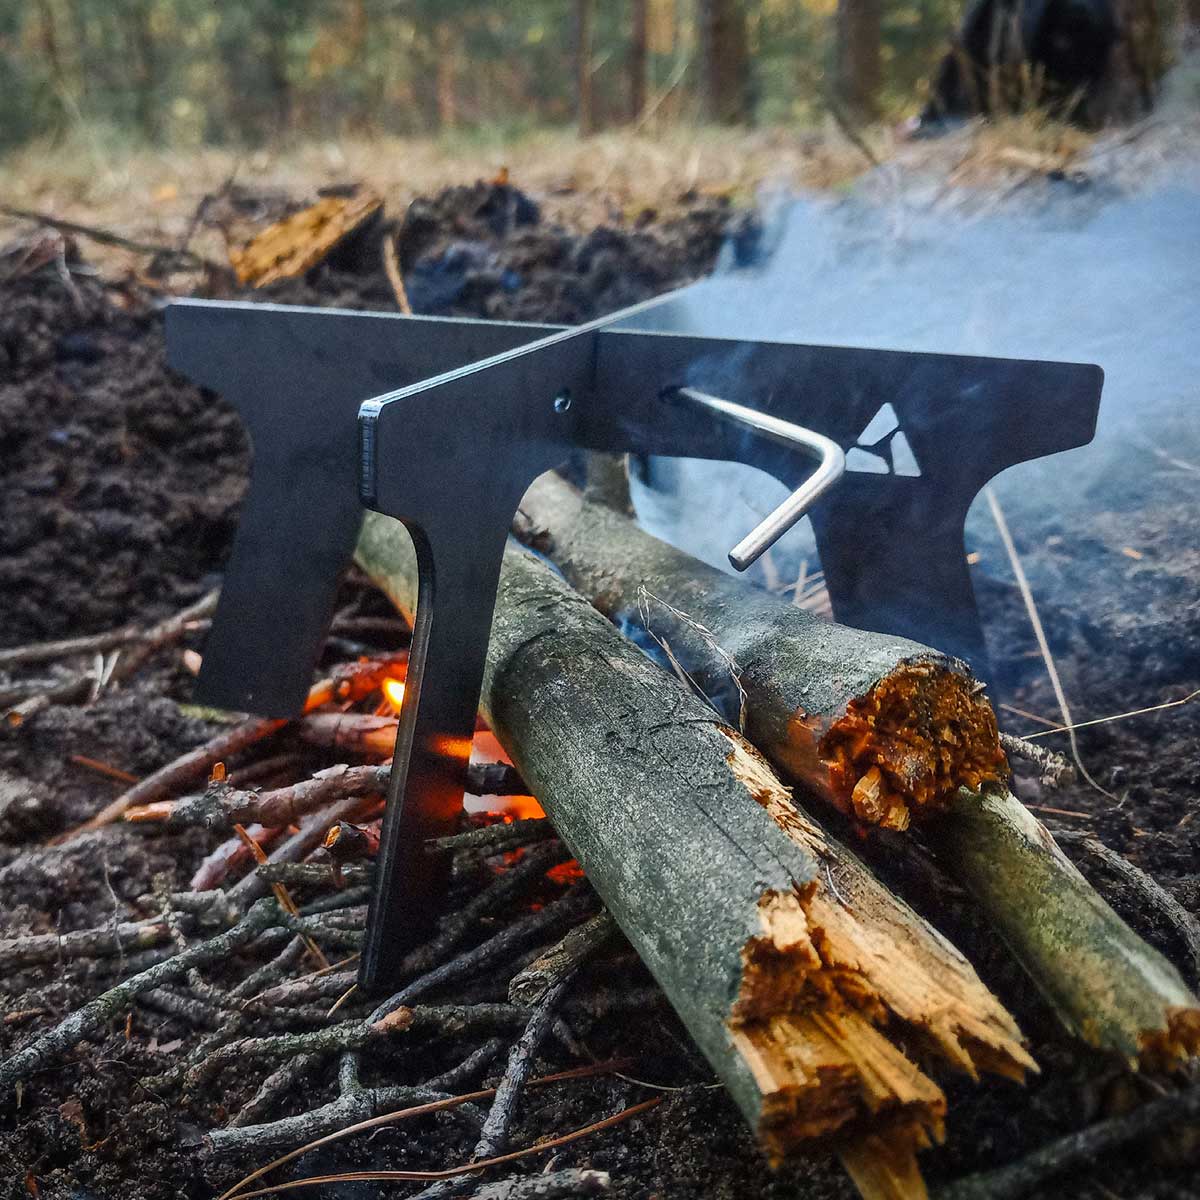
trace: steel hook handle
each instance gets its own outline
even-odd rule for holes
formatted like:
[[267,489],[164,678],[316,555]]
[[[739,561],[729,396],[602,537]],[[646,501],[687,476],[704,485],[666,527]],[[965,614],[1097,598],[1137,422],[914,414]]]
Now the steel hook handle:
[[672,394],[683,398],[721,417],[786,446],[802,451],[817,461],[817,468],[806,480],[732,548],[727,557],[737,571],[744,571],[800,520],[817,500],[835,486],[845,472],[846,464],[843,449],[831,439],[812,430],[690,387],[674,389]]

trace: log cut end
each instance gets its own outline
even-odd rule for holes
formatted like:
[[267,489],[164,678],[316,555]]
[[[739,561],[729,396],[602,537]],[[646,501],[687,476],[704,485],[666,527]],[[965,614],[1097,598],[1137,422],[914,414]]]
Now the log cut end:
[[1181,1007],[1168,1010],[1165,1015],[1165,1029],[1144,1032],[1141,1037],[1138,1064],[1141,1069],[1151,1071],[1167,1071],[1175,1069],[1200,1055],[1200,1010],[1195,1007]]
[[817,751],[829,773],[833,793],[850,813],[866,824],[904,830],[912,819],[943,808],[963,786],[976,790],[984,783],[1007,778],[1008,768],[992,708],[969,673],[952,668],[951,659],[919,658],[904,661],[863,695],[849,702],[844,716],[832,724],[819,741]]
[[774,1163],[789,1157],[804,1147],[835,1137],[852,1137],[867,1125],[874,1131],[885,1131],[889,1140],[914,1147],[941,1139],[946,1105],[944,1093],[877,1027],[887,1013],[864,980],[858,990],[865,1003],[861,1011],[837,998],[834,971],[826,971],[817,947],[822,931],[810,927],[806,909],[819,887],[814,883],[800,892],[763,894],[759,907],[762,934],[749,940],[744,950],[742,986],[729,1023],[732,1040],[755,1080],[762,1099],[756,1134]]
[[732,730],[726,730],[729,768],[783,831],[820,865],[816,879],[787,890],[766,890],[758,900],[758,932],[743,945],[740,986],[727,1023],[731,1040],[754,1080],[759,1099],[756,1132],[772,1160],[780,1160],[831,1139],[854,1159],[862,1138],[883,1139],[892,1166],[867,1195],[920,1196],[904,1182],[920,1179],[913,1157],[919,1148],[941,1139],[946,1100],[939,1086],[896,1044],[895,1030],[904,1027],[908,1044],[973,1076],[986,1069],[1018,1080],[1035,1067],[1010,1016],[951,947],[917,937],[919,920],[843,850],[835,860],[826,837],[792,803],[790,794],[759,755]]

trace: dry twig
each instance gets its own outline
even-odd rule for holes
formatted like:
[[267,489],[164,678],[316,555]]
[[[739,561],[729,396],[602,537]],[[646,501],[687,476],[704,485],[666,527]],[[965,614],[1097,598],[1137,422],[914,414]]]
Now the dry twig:
[[937,1192],[935,1200],[1013,1200],[1031,1190],[1046,1180],[1062,1174],[1074,1167],[1092,1164],[1101,1155],[1155,1133],[1168,1126],[1200,1118],[1200,1085],[1154,1100],[1125,1115],[1101,1122],[1052,1142],[1017,1162],[1005,1167],[960,1179]]
[[71,1014],[58,1025],[0,1063],[0,1093],[67,1052],[83,1038],[113,1018],[121,1015],[140,994],[186,976],[191,969],[212,962],[222,960],[252,941],[265,930],[282,923],[284,915],[272,898],[256,903],[234,928],[186,950],[113,987]]
[[512,1003],[531,1005],[539,1002],[545,994],[560,983],[569,980],[584,963],[618,933],[618,927],[606,909],[568,932],[556,945],[520,971],[510,982],[508,992]]

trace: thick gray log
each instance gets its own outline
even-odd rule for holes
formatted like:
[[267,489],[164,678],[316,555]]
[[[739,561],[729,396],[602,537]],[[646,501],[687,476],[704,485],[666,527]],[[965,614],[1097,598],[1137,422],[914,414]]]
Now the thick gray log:
[[[492,728],[770,1153],[778,1157],[835,1131],[844,1136],[884,1124],[910,1155],[920,1128],[939,1130],[945,1097],[880,1029],[897,1021],[914,1041],[969,1071],[979,1066],[1019,1077],[1031,1065],[1010,1018],[958,953],[877,882],[856,858],[825,836],[798,808],[763,760],[700,699],[644,656],[542,563],[513,545],[505,553],[481,703]],[[416,566],[407,537],[396,523],[369,513],[355,556],[359,564],[410,617],[416,596]]]
[[[746,697],[746,732],[779,768],[829,802],[842,805],[812,761],[813,745],[805,730],[805,715],[846,705],[855,689],[872,686],[905,658],[936,654],[917,644],[824,622],[775,595],[715,570],[651,536],[618,513],[586,501],[559,476],[539,478],[522,503],[523,512],[571,583],[611,616],[637,615],[639,588],[659,597],[649,610],[652,625],[690,672],[705,684],[728,676],[730,656],[736,660]],[[1067,1030],[1091,1044],[1150,1067],[1200,1053],[1200,1005],[1173,966],[1128,927],[1060,852],[1047,829],[1002,785],[992,783],[980,793],[956,790],[925,828],[947,872],[968,889],[1053,1008]]]

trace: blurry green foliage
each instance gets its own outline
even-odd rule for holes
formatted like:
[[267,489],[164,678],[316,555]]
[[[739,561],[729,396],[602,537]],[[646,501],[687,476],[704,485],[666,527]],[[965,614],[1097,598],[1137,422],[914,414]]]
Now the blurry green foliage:
[[[574,0],[0,0],[0,148],[37,136],[55,136],[76,124],[116,130],[133,137],[183,146],[205,142],[253,145],[285,136],[336,137],[347,132],[425,133],[437,131],[569,123],[575,114]],[[820,112],[832,58],[835,0],[745,0],[751,50],[754,118],[762,123],[808,119]],[[888,0],[884,19],[885,110],[911,109],[960,12],[962,0]],[[651,0],[648,25],[649,102],[661,119],[690,119],[698,115],[695,0]],[[596,0],[591,65],[598,125],[620,124],[629,119],[630,0]]]

